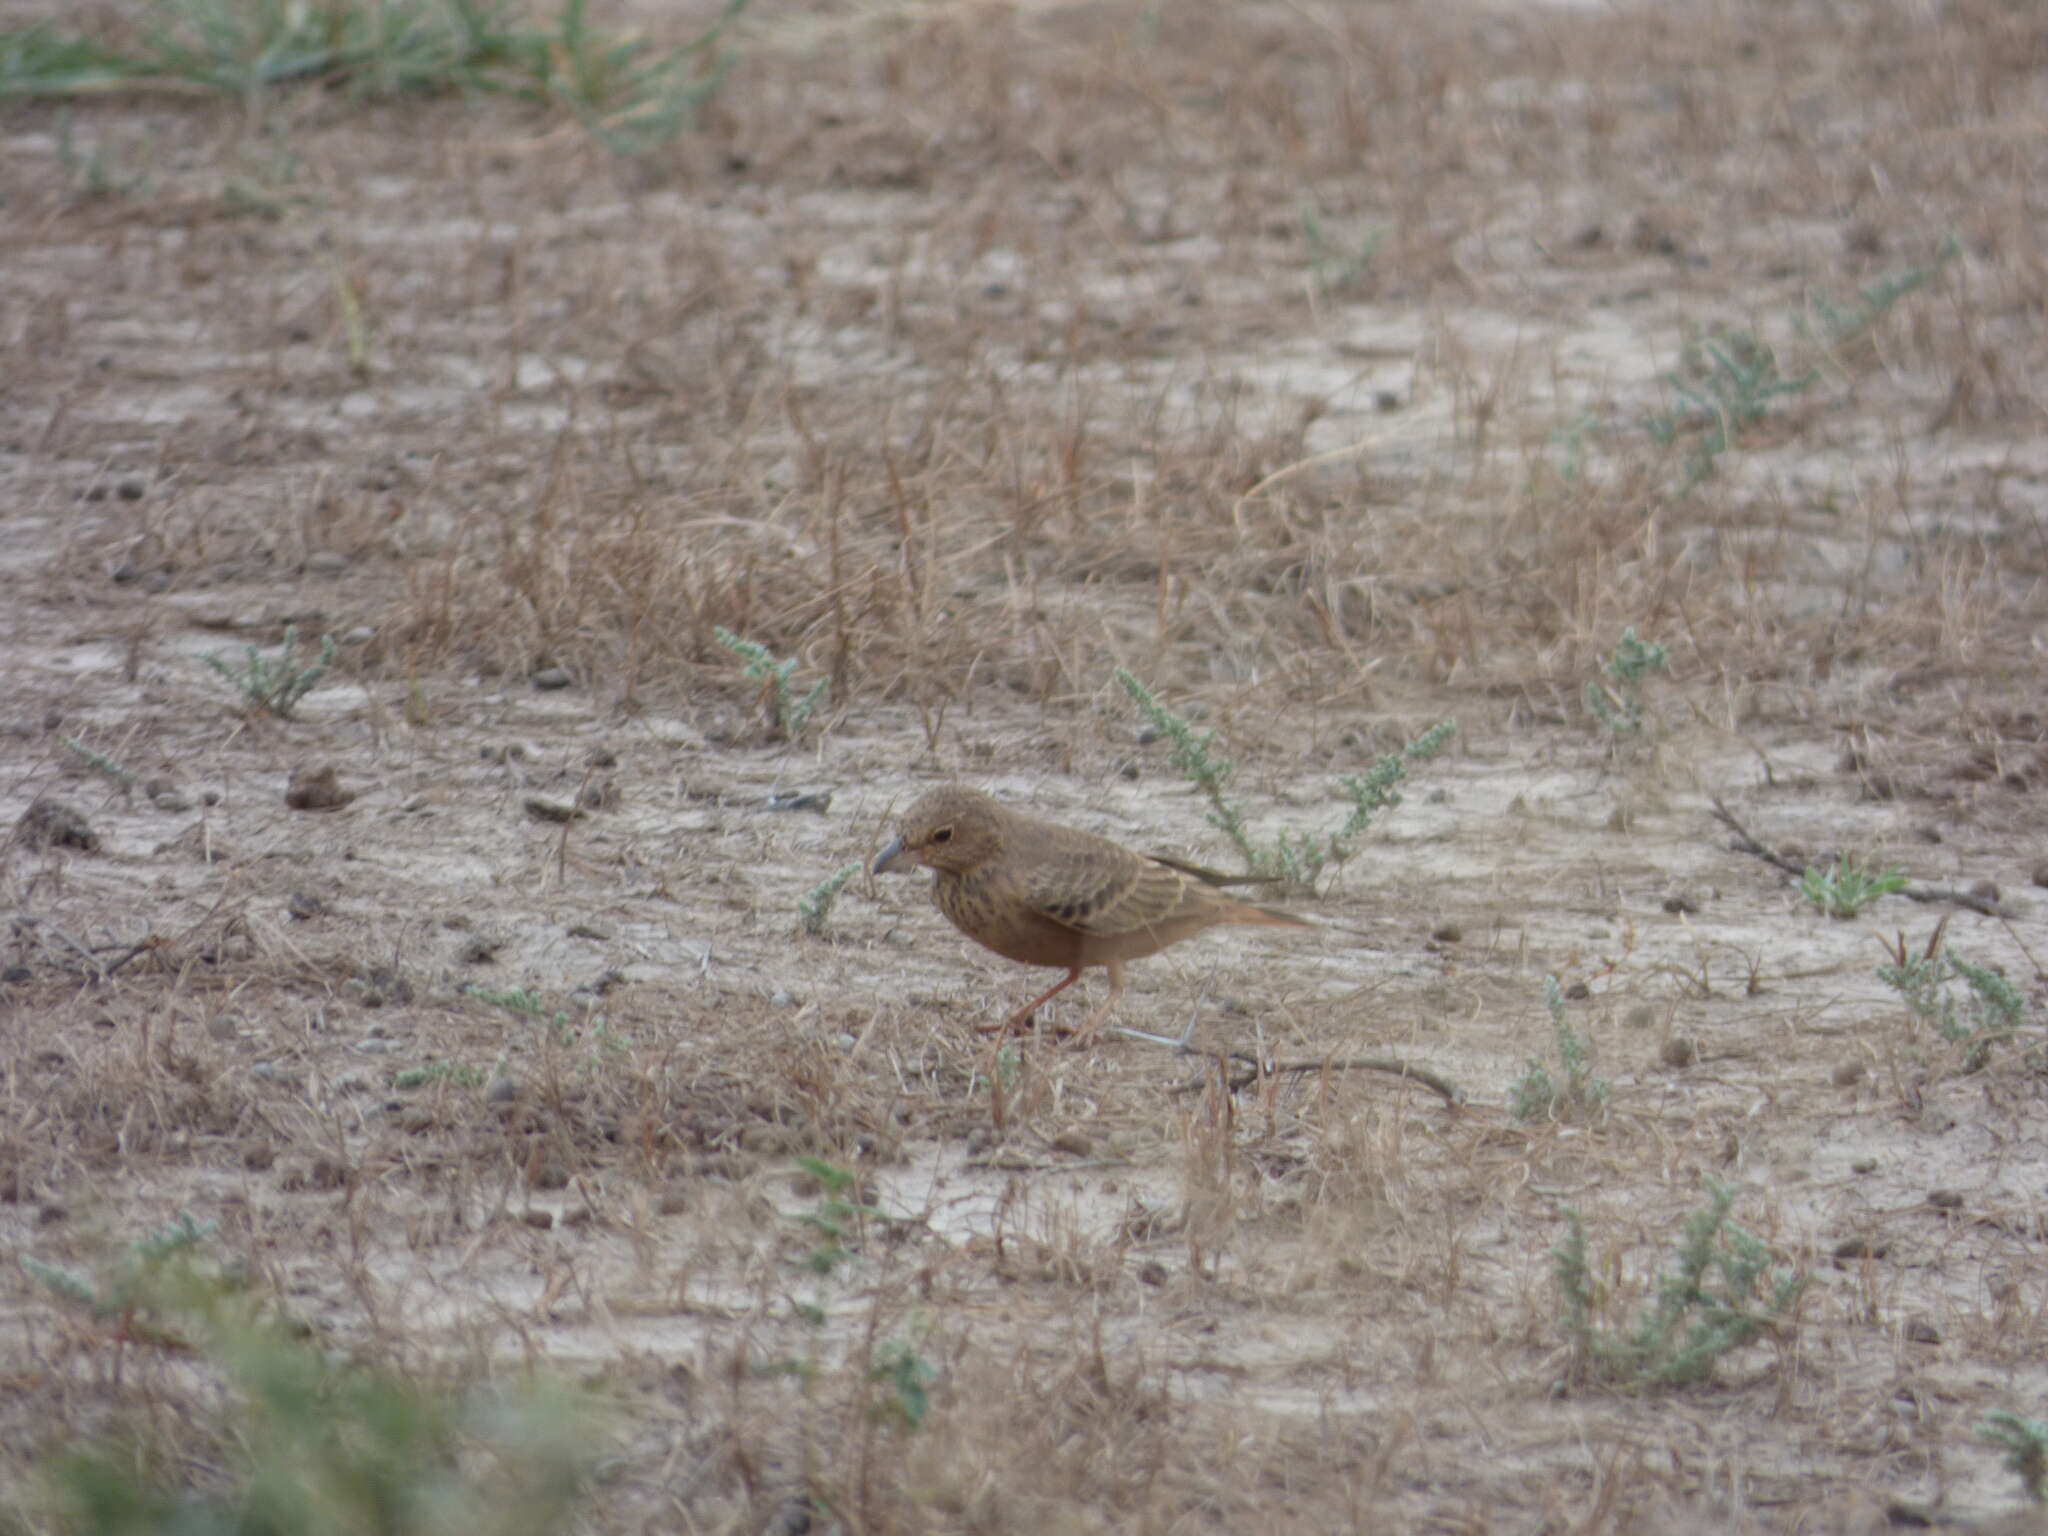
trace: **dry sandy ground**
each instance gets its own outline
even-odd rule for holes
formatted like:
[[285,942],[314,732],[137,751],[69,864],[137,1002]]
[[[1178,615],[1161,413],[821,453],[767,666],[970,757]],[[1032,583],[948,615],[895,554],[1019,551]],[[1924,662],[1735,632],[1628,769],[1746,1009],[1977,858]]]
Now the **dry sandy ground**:
[[[701,134],[633,160],[511,102],[372,104],[313,89],[251,109],[154,96],[0,108],[0,828],[45,796],[73,810],[92,845],[19,833],[0,853],[0,1243],[91,1276],[182,1210],[318,1338],[405,1369],[570,1376],[615,1406],[590,1520],[601,1530],[1858,1531],[1917,1525],[2027,1529],[2023,1491],[1978,1426],[2048,1398],[2048,1082],[2037,1015],[1977,1068],[1876,978],[1889,947],[1944,941],[2041,1003],[2043,695],[2048,26],[2026,5],[1348,6],[760,9]],[[1234,856],[1110,674],[1121,664],[1216,734],[1260,835],[1342,821],[1339,781],[1443,718],[1460,732],[1312,898],[1317,934],[1215,934],[1134,968],[1124,1025],[1293,1066],[1397,1056],[1455,1084],[1461,1105],[1371,1070],[1291,1070],[1224,1091],[1204,1058],[1131,1038],[994,1045],[975,1032],[1039,980],[968,947],[909,880],[853,878],[813,936],[797,903],[873,850],[919,787],[959,776],[1038,813],[1218,865]],[[1574,1377],[1553,1255],[1578,1211],[1612,1328],[1641,1310],[1714,1183],[1803,1293],[1792,1315],[1679,1391]],[[101,1433],[172,1446],[217,1404],[202,1371],[129,1345],[10,1263],[0,1267],[0,1462],[13,1483],[49,1448]],[[1746,333],[1793,379],[1688,485],[1708,421],[1663,447],[1645,426]],[[1970,900],[1889,898],[1832,921],[1713,817],[1713,798],[1800,865],[1847,853]],[[204,661],[282,642],[336,636],[336,663],[288,720],[250,709]],[[1604,1112],[1516,1118],[1513,1092],[1533,1060],[1562,1075],[1543,979],[1555,975],[1609,1094]],[[797,741],[778,738],[714,625],[754,638],[832,690]],[[1603,731],[1582,692],[1628,626],[1670,647],[1638,734]],[[880,1411],[913,1358],[931,1403],[916,1429]],[[296,809],[286,792],[327,765],[346,803]],[[836,1239],[829,1191],[803,1157],[856,1175]]]

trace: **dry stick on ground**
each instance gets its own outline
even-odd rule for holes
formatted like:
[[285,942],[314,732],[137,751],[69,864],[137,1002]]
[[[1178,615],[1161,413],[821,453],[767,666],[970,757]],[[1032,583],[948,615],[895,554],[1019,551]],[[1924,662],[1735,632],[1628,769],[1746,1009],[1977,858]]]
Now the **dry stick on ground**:
[[[1804,877],[1808,867],[1780,854],[1757,840],[1718,797],[1710,797],[1715,816],[1735,834],[1737,851],[1751,854],[1796,877]],[[1897,893],[1920,903],[1952,903],[1994,918],[2004,919],[2007,915],[1998,904],[1967,891],[1909,883]]]
[[[1177,1039],[1114,1025],[1106,1033],[1145,1043],[1167,1047],[1181,1054],[1199,1056],[1224,1066],[1235,1064],[1251,1069],[1227,1083],[1233,1093],[1261,1078],[1326,1071],[1379,1071],[1410,1079],[1436,1093],[1454,1107],[1466,1101],[1463,1092],[1437,1074],[1395,1059],[1374,1057],[1287,1062],[1272,1062],[1246,1051],[1209,1049],[1192,1045],[1186,1036]],[[1180,1093],[1199,1091],[1207,1082],[1206,1073],[1200,1078],[1173,1091]]]

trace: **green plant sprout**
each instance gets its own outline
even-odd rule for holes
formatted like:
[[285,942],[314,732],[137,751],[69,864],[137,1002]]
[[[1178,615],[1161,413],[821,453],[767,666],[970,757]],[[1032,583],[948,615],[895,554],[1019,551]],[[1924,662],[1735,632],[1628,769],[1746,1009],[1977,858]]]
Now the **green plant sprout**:
[[1895,868],[1874,872],[1863,869],[1852,857],[1843,857],[1826,871],[1810,866],[1801,878],[1801,894],[1826,915],[1838,919],[1853,919],[1867,906],[1876,900],[1903,890],[1909,882],[1903,871]]
[[799,697],[790,684],[798,663],[794,658],[778,661],[766,647],[736,635],[722,626],[714,626],[714,636],[720,646],[742,659],[746,677],[763,683],[762,703],[768,729],[779,738],[793,740],[801,733],[815,709],[827,695],[830,680],[823,680]]
[[1601,670],[1603,675],[1587,680],[1583,695],[1586,708],[1612,739],[1641,732],[1646,718],[1643,696],[1644,686],[1649,675],[1667,670],[1668,658],[1664,645],[1641,641],[1633,627],[1626,628]]
[[797,908],[803,933],[818,938],[824,934],[832,907],[839,893],[860,871],[862,866],[858,863],[845,866],[815,886],[800,899]]
[[1810,321],[1807,315],[1796,316],[1793,323],[1804,333],[1812,335],[1830,349],[1841,350],[1863,341],[1901,299],[1934,280],[1960,253],[1960,242],[1951,234],[1933,261],[1909,267],[1900,272],[1886,275],[1862,287],[1853,301],[1839,306],[1818,295],[1809,300]]
[[1666,383],[1681,403],[1675,409],[1648,417],[1644,427],[1659,446],[1670,447],[1685,435],[1693,438],[1681,492],[1690,491],[1713,472],[1717,460],[1741,433],[1763,420],[1773,400],[1807,391],[1819,375],[1813,370],[1795,379],[1780,374],[1773,350],[1750,331],[1726,332],[1685,345],[1679,369],[1666,376]]
[[297,626],[286,624],[281,648],[274,658],[253,645],[245,648],[245,660],[238,666],[224,660],[218,652],[208,652],[200,659],[228,682],[251,704],[278,718],[290,718],[301,701],[319,682],[332,662],[337,643],[331,634],[322,635],[319,661],[302,666],[297,655]]
[[1606,1117],[1612,1085],[1592,1074],[1590,1042],[1570,1026],[1562,989],[1556,975],[1545,976],[1545,1005],[1552,1020],[1558,1057],[1562,1068],[1562,1082],[1552,1076],[1546,1067],[1532,1057],[1524,1074],[1511,1088],[1510,1107],[1518,1121],[1548,1120],[1562,1122],[1597,1123]]
[[819,1235],[822,1241],[806,1256],[805,1263],[818,1276],[830,1275],[852,1254],[845,1242],[865,1220],[881,1217],[879,1209],[858,1200],[858,1178],[853,1172],[813,1156],[798,1156],[796,1163],[816,1180],[823,1190],[815,1208],[798,1216],[795,1220]]

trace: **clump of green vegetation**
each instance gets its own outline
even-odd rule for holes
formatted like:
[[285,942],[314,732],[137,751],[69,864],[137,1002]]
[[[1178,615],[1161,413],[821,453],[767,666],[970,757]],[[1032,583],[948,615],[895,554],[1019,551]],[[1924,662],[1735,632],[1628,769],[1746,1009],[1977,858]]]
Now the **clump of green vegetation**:
[[869,1370],[868,1383],[888,1388],[887,1394],[870,1406],[875,1417],[905,1431],[914,1431],[922,1426],[930,1407],[929,1389],[938,1379],[938,1370],[910,1344],[899,1340],[882,1346]]
[[318,684],[333,660],[337,643],[331,634],[323,634],[318,662],[302,665],[297,652],[297,626],[286,624],[280,650],[273,658],[254,646],[245,647],[245,658],[239,666],[223,659],[218,652],[208,652],[200,659],[239,691],[249,703],[279,718],[290,718],[301,700]]
[[124,1348],[163,1348],[226,1381],[222,1421],[210,1437],[220,1465],[198,1471],[189,1452],[170,1459],[116,1443],[70,1447],[41,1462],[35,1527],[92,1536],[238,1536],[286,1532],[315,1536],[535,1536],[574,1527],[596,1448],[589,1408],[564,1392],[533,1385],[512,1393],[452,1392],[376,1367],[343,1363],[298,1335],[258,1296],[203,1259],[209,1231],[183,1217],[133,1246],[112,1281],[99,1284],[25,1260],[24,1265],[57,1295],[88,1310]]
[[1838,305],[1818,294],[1807,302],[1811,317],[1795,316],[1795,326],[1837,352],[1862,342],[1900,300],[1935,279],[1960,252],[1960,242],[1951,235],[1933,261],[1888,274],[1864,286],[1849,303]]
[[1554,1077],[1544,1065],[1532,1058],[1511,1091],[1511,1109],[1518,1121],[1542,1120],[1596,1124],[1605,1119],[1612,1085],[1593,1074],[1589,1040],[1570,1026],[1561,985],[1553,974],[1545,977],[1545,1003],[1553,1023],[1562,1079]]
[[1647,677],[1667,669],[1668,657],[1665,646],[1641,641],[1633,627],[1628,627],[1603,666],[1601,675],[1586,681],[1583,698],[1587,708],[1602,729],[1615,739],[1641,732],[1646,718],[1643,695]]
[[1938,930],[1920,955],[1908,955],[1902,934],[1898,939],[1890,963],[1878,968],[1877,978],[1900,993],[1912,1016],[1930,1025],[1942,1038],[1964,1049],[1964,1071],[1980,1071],[1988,1062],[1992,1047],[2019,1034],[2032,1020],[2032,1010],[2025,997],[2004,975],[1971,962],[1941,945],[1942,929]]
[[816,938],[823,935],[833,906],[839,893],[851,879],[860,873],[860,864],[851,864],[842,868],[807,892],[798,902],[798,912],[803,932]]
[[1338,778],[1353,808],[1341,826],[1321,834],[1283,829],[1270,844],[1253,839],[1242,805],[1224,792],[1235,770],[1234,762],[1214,751],[1215,732],[1196,733],[1187,721],[1163,705],[1136,676],[1119,667],[1113,675],[1154,728],[1172,744],[1171,762],[1209,801],[1208,821],[1230,839],[1245,862],[1248,873],[1298,891],[1311,891],[1325,868],[1341,865],[1353,854],[1355,843],[1379,814],[1402,803],[1397,786],[1408,777],[1409,764],[1437,756],[1455,733],[1455,723],[1442,721],[1400,751],[1383,755],[1364,774]]
[[1868,905],[1878,899],[1902,891],[1909,882],[1902,870],[1895,868],[1874,872],[1864,869],[1851,857],[1843,857],[1826,871],[1810,866],[1801,877],[1801,893],[1813,905],[1832,918],[1853,919]]
[[834,1272],[852,1253],[845,1243],[866,1221],[882,1217],[880,1210],[859,1200],[858,1177],[851,1171],[815,1157],[801,1156],[795,1160],[820,1185],[821,1193],[815,1208],[798,1216],[795,1220],[818,1235],[820,1242],[805,1258],[806,1266],[814,1273],[823,1277]]
[[1978,1429],[1980,1437],[2007,1450],[2004,1466],[2020,1478],[2028,1498],[2036,1503],[2048,1503],[2048,1423],[2001,1410],[1992,1412]]
[[1794,1308],[1808,1280],[1794,1270],[1774,1270],[1764,1244],[1730,1220],[1734,1191],[1709,1182],[1709,1204],[1686,1219],[1674,1269],[1659,1279],[1656,1300],[1625,1328],[1604,1322],[1608,1297],[1589,1260],[1583,1224],[1577,1210],[1566,1210],[1566,1238],[1553,1252],[1553,1269],[1571,1353],[1568,1379],[1575,1384],[1604,1384],[1639,1390],[1681,1388],[1707,1380],[1721,1358],[1763,1336],[1785,1332],[1794,1322]]
[[587,26],[584,0],[567,0],[550,24],[534,25],[513,18],[511,0],[161,0],[150,9],[154,24],[125,42],[111,43],[62,32],[46,23],[0,34],[0,98],[62,97],[111,91],[196,87],[253,102],[265,92],[292,83],[313,82],[372,98],[479,91],[516,95],[572,116],[609,147],[626,154],[646,151],[688,129],[723,81],[728,62],[721,43],[748,0],[729,0],[709,25],[681,46],[662,49],[642,39],[604,35]]
[[800,697],[790,683],[797,666],[796,659],[777,660],[765,646],[737,635],[721,626],[714,626],[714,636],[720,646],[743,660],[746,678],[763,683],[761,699],[766,726],[778,739],[793,740],[799,736],[828,692],[830,680],[821,680]]
[[1713,473],[1716,461],[1740,434],[1764,419],[1773,400],[1807,391],[1819,376],[1814,370],[1793,379],[1780,374],[1773,350],[1751,331],[1721,331],[1684,346],[1680,368],[1667,376],[1667,384],[1680,401],[1675,409],[1650,416],[1644,425],[1658,446],[1671,447],[1683,437],[1690,442],[1681,492],[1690,490]]

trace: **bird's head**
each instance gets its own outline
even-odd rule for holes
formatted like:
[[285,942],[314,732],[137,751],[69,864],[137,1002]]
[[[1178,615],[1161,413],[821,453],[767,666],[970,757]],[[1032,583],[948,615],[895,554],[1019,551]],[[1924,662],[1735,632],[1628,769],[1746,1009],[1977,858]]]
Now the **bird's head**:
[[1005,814],[994,800],[979,792],[948,786],[925,794],[904,813],[897,837],[874,859],[873,870],[878,874],[905,860],[945,873],[965,874],[993,857],[999,852],[1001,823]]

